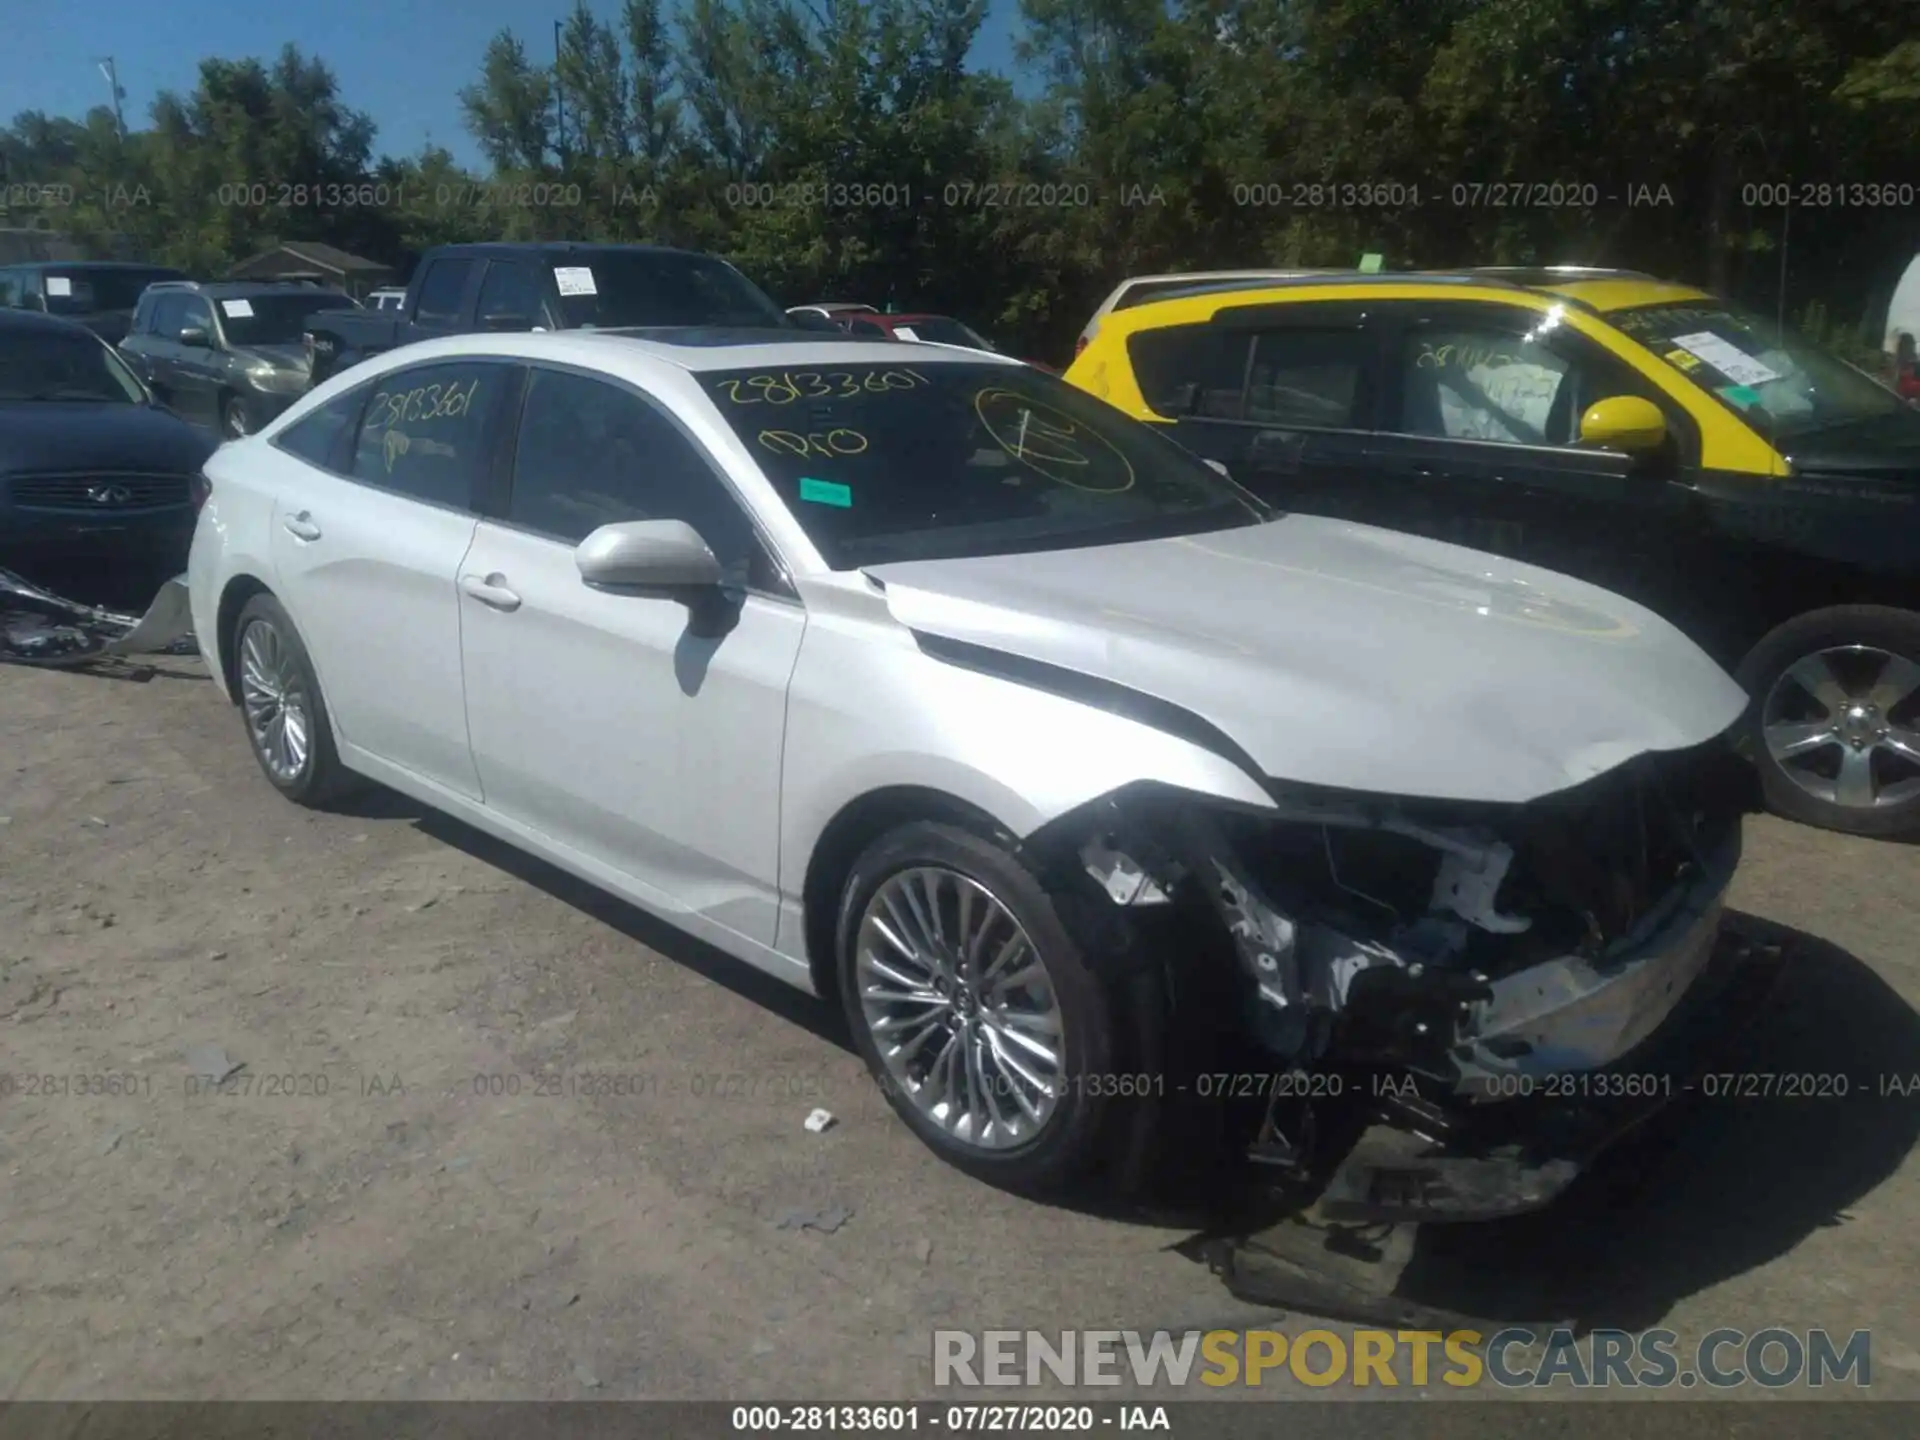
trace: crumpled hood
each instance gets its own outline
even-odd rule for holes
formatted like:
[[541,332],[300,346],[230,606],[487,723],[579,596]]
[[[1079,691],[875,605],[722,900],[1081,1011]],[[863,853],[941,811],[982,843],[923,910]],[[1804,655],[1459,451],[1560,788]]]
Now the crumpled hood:
[[1229,736],[1270,775],[1309,784],[1414,797],[1518,803],[1573,786],[1641,754],[1702,744],[1732,727],[1747,703],[1739,685],[1676,628],[1639,604],[1567,576],[1456,546],[1332,519],[1291,515],[1266,524],[1190,537],[1046,553],[880,564],[865,573],[884,584],[891,613],[909,628],[1096,676],[1186,708]]

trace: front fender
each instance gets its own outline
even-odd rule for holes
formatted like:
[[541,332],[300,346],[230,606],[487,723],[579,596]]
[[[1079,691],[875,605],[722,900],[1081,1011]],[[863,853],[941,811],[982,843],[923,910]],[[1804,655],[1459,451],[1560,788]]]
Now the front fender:
[[1264,809],[1274,806],[1260,779],[1235,760],[1135,718],[926,655],[903,632],[898,645],[874,644],[871,633],[858,637],[833,625],[810,624],[790,688],[784,765],[780,887],[787,895],[801,894],[810,857],[827,827],[845,808],[877,790],[908,787],[940,792],[983,811],[1017,838],[1024,839],[1052,820],[1123,786],[1149,781]]

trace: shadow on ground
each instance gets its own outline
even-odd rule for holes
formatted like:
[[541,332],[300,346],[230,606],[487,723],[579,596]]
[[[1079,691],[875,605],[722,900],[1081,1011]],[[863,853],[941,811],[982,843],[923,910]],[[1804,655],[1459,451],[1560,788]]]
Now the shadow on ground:
[[[1689,1097],[1607,1156],[1549,1209],[1507,1221],[1406,1228],[1384,1248],[1397,1281],[1382,1271],[1389,1306],[1377,1313],[1339,1311],[1314,1293],[1246,1295],[1260,1304],[1397,1324],[1423,1312],[1492,1322],[1555,1323],[1640,1330],[1654,1326],[1683,1298],[1781,1257],[1818,1229],[1849,1224],[1851,1207],[1896,1173],[1920,1136],[1920,1014],[1858,958],[1825,941],[1754,917],[1732,916],[1759,943],[1784,946],[1793,960],[1775,1002],[1726,1055],[1716,1070],[1760,1077],[1748,1086],[1781,1090],[1780,1077],[1846,1076],[1844,1097],[1753,1094],[1732,1098]],[[409,818],[434,837],[520,878],[793,1024],[851,1050],[839,1008],[801,993],[540,860],[382,788],[346,808],[370,818]],[[1151,1207],[1082,1198],[1074,1208],[1138,1223],[1199,1225],[1203,1233],[1182,1247],[1199,1259],[1202,1241],[1250,1234],[1280,1217],[1261,1208],[1257,1178],[1232,1165],[1191,1171],[1168,1199]],[[1196,1214],[1194,1196],[1207,1195],[1212,1214]],[[1343,1259],[1344,1279],[1368,1269]]]
[[[1761,942],[1785,946],[1793,959],[1775,1003],[1714,1069],[1750,1077],[1741,1097],[1692,1095],[1604,1158],[1557,1203],[1528,1217],[1474,1224],[1410,1227],[1383,1243],[1377,1267],[1386,1318],[1402,1305],[1490,1322],[1555,1323],[1640,1330],[1653,1327],[1684,1298],[1784,1256],[1815,1230],[1850,1224],[1852,1207],[1898,1171],[1920,1135],[1920,1015],[1865,964],[1839,947],[1744,914],[1733,919]],[[1782,1095],[1784,1077],[1845,1077],[1845,1095]],[[1257,1287],[1261,1303],[1289,1303],[1265,1278]],[[1351,1284],[1369,1268],[1338,1260],[1336,1273]],[[1797,1087],[1836,1090],[1836,1081]]]

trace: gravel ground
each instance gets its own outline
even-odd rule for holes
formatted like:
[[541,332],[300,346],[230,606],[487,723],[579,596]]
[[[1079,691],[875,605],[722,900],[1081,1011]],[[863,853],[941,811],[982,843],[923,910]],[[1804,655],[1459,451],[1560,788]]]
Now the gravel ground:
[[[1263,1318],[1172,1247],[1189,1229],[1020,1202],[944,1168],[892,1118],[822,1008],[451,822],[379,793],[350,813],[311,814],[279,800],[246,755],[239,722],[192,661],[168,661],[146,682],[0,667],[0,1061],[0,1398],[891,1398],[930,1393],[930,1329],[1245,1326]],[[1734,899],[1745,911],[1806,938],[1805,959],[1778,1013],[1752,1044],[1755,1070],[1846,1073],[1848,1099],[1724,1101],[1702,1108],[1633,1198],[1579,1219],[1547,1218],[1477,1262],[1479,1281],[1542,1278],[1600,1322],[1703,1332],[1774,1325],[1873,1330],[1874,1396],[1920,1395],[1915,1256],[1920,1099],[1880,1094],[1889,1076],[1920,1083],[1919,847],[1866,843],[1757,819]],[[838,1229],[782,1228],[796,1213],[839,1209]],[[210,1094],[192,1075],[237,1066],[230,1094]],[[802,1126],[817,1105],[840,1117],[824,1135]]]

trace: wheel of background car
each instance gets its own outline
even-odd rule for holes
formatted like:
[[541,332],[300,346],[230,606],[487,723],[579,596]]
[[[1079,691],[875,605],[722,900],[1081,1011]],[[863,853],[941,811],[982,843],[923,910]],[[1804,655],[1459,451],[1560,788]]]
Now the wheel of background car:
[[1006,1188],[1030,1192],[1057,1191],[1090,1169],[1102,1153],[1110,1113],[1127,1099],[1102,1081],[1114,1074],[1116,1008],[1048,894],[1023,865],[996,842],[949,825],[915,822],[884,835],[857,860],[844,887],[837,936],[841,997],[858,1049],[893,1108],[934,1151],[958,1167]]
[[318,807],[353,789],[357,779],[339,760],[325,702],[305,646],[283,607],[272,595],[260,594],[249,600],[238,619],[234,634],[234,673],[241,711],[250,746],[267,779],[284,795],[298,803]]
[[1747,739],[1773,809],[1784,816],[1824,828],[1873,837],[1920,833],[1920,613],[1879,606],[1847,606],[1812,612],[1780,625],[1757,645],[1740,667],[1739,678],[1753,699]]
[[236,396],[228,396],[222,404],[222,432],[229,438],[244,438],[249,432],[247,416],[243,402]]

